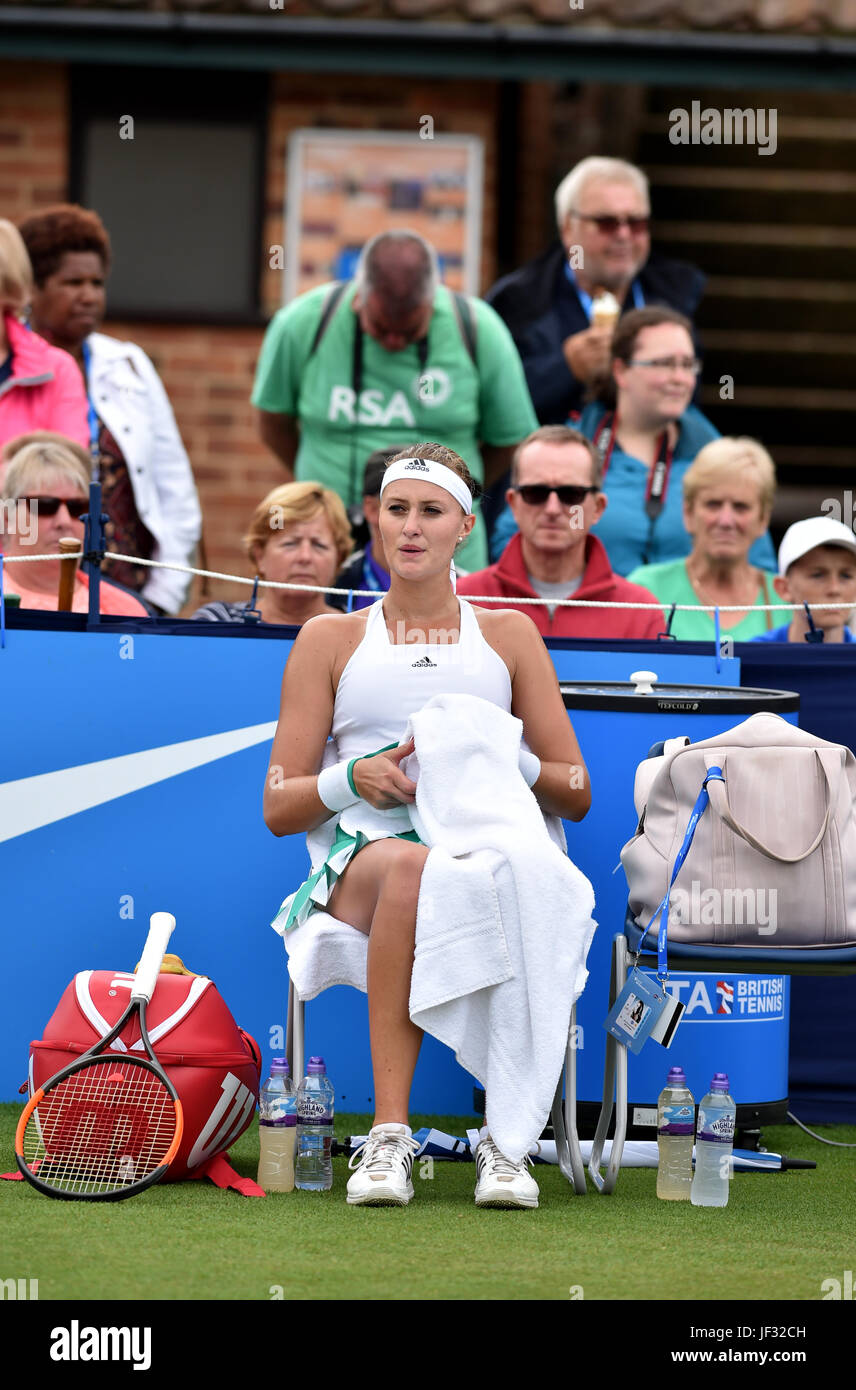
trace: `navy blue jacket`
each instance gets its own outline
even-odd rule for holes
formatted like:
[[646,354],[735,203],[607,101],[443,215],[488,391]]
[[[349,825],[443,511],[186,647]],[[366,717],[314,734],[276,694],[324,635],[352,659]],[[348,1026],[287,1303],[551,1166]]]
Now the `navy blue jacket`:
[[[520,354],[535,411],[541,424],[564,423],[572,413],[582,410],[586,386],[572,375],[561,348],[565,338],[589,327],[587,315],[564,271],[566,257],[563,245],[557,240],[548,250],[491,286],[485,298],[506,322]],[[703,292],[706,276],[691,264],[652,255],[637,276],[646,304],[665,304],[692,319]],[[623,309],[633,308],[633,295],[629,293]]]

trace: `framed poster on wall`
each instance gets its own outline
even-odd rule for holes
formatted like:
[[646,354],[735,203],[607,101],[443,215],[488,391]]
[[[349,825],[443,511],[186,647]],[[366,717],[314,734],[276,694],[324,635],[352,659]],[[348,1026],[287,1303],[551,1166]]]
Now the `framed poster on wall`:
[[451,289],[477,295],[479,287],[482,209],[483,141],[475,136],[440,135],[425,141],[416,133],[376,133],[350,130],[302,129],[291,134],[288,151],[284,303],[318,284],[351,277],[363,244],[378,232],[398,228],[416,231],[435,247],[439,257],[442,281]]

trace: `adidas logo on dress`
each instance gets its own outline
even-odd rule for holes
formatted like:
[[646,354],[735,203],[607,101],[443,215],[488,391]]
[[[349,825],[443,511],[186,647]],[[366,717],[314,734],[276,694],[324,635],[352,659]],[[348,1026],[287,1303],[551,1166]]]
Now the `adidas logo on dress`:
[[418,668],[429,668],[427,667],[435,668],[437,664],[432,661],[426,656],[414,662],[413,661],[412,666]]

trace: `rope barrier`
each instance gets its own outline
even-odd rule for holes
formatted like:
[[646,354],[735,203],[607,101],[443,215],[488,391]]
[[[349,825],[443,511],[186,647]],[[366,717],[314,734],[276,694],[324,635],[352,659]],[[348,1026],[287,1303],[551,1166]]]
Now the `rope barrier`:
[[[608,610],[663,611],[664,606],[679,612],[723,613],[752,611],[765,612],[805,611],[805,603],[714,605],[686,604],[672,604],[667,601],[648,603],[518,597],[501,595],[469,595],[465,598],[472,603],[499,603],[503,605],[548,605],[552,607],[593,608]],[[108,551],[104,559],[114,559],[153,568],[166,569],[185,574],[249,586],[258,583],[258,587],[289,591],[378,598],[378,591],[341,588],[265,580],[201,569],[169,562],[156,561]],[[8,583],[8,565],[41,561],[59,561],[61,556],[54,554],[15,556],[13,561],[6,557]],[[853,602],[825,602],[807,605],[810,610],[853,609]]]

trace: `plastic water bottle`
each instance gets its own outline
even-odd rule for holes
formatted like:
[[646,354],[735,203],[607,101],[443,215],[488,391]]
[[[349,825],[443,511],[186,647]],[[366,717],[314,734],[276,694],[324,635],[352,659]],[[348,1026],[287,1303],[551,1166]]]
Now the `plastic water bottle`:
[[670,1200],[689,1200],[693,1178],[692,1155],[695,1120],[694,1099],[688,1087],[683,1069],[677,1066],[670,1069],[665,1086],[658,1099],[658,1146],[659,1156],[656,1191],[659,1198]]
[[727,1074],[717,1072],[712,1079],[710,1092],[700,1101],[697,1126],[695,1170],[691,1193],[691,1204],[699,1206],[725,1206],[728,1202],[731,1171],[731,1157],[735,1129],[736,1105],[728,1090],[729,1083]]
[[273,1058],[270,1075],[260,1090],[260,1156],[257,1183],[267,1192],[291,1192],[294,1187],[294,1158],[297,1120],[296,1109],[297,1098],[286,1058]]
[[297,1095],[297,1155],[295,1167],[295,1185],[299,1190],[324,1191],[331,1189],[333,1177],[332,1162],[333,1117],[334,1113],[334,1089],[326,1074],[326,1066],[323,1057],[314,1056],[309,1059],[306,1076],[300,1084]]

